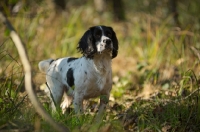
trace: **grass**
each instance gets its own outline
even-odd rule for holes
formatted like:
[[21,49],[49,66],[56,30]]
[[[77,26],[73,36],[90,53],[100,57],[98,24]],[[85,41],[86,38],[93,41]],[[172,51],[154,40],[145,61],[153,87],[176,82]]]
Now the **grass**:
[[[148,6],[144,6],[140,7],[141,3],[148,4],[143,1],[135,1],[139,4],[135,7],[135,3],[125,4],[128,13],[126,22],[118,22],[112,21],[110,12],[105,12],[102,16],[95,12],[90,3],[84,5],[78,8],[74,5],[69,8],[68,16],[60,15],[56,16],[53,9],[43,1],[28,8],[22,9],[16,17],[8,17],[25,43],[33,69],[34,78],[33,83],[39,99],[43,104],[45,108],[53,117],[56,121],[64,124],[69,127],[72,131],[153,131],[199,131],[200,114],[199,85],[199,62],[198,53],[200,38],[199,34],[200,26],[198,13],[194,16],[194,12],[200,12],[196,1],[187,8],[187,2],[179,3],[181,28],[173,27],[173,17],[166,13],[167,7],[162,3],[154,9],[155,5],[159,2],[154,1]],[[110,102],[100,126],[94,126],[92,122],[95,113],[97,109],[98,99],[91,100],[85,104],[86,112],[78,119],[73,110],[73,106],[68,109],[67,113],[63,115],[59,112],[52,115],[48,100],[44,94],[40,87],[45,81],[44,75],[38,71],[37,65],[40,60],[51,58],[58,58],[66,56],[82,56],[76,50],[76,46],[83,33],[91,26],[103,24],[112,26],[116,33],[119,40],[120,47],[119,54],[116,59],[113,59],[113,87],[111,95]],[[0,89],[0,131],[9,130],[34,131],[49,131],[53,128],[42,119],[34,110],[26,95],[26,92],[23,92],[24,88],[23,80],[24,76],[20,61],[14,45],[7,35],[8,33],[4,26],[0,25],[1,32],[0,41]],[[191,50],[191,46],[197,48],[197,53]],[[27,17],[32,13],[33,17]],[[155,4],[152,9],[151,4]],[[33,9],[37,9],[34,13]]]

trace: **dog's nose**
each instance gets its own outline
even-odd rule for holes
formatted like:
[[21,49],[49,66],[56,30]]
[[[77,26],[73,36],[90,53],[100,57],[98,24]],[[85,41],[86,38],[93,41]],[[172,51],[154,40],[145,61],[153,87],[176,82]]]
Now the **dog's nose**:
[[103,42],[109,45],[110,43],[111,45],[111,39],[104,39]]

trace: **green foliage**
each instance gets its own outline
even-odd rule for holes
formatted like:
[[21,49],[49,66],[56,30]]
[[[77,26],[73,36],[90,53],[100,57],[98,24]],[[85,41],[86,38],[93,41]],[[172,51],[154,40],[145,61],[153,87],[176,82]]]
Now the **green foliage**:
[[[23,102],[26,97],[27,96],[20,97],[20,92],[23,86],[23,81],[24,81],[22,73],[19,71],[21,71],[21,67],[17,66],[18,67],[14,66],[19,62],[10,62],[7,66],[5,65],[4,69],[0,69],[5,71],[9,69],[10,70],[8,73],[4,72],[0,74],[1,77],[0,78],[0,115],[1,119],[0,120],[0,124],[6,123],[6,122],[14,119],[16,114],[23,103]],[[1,50],[0,53],[1,62],[3,60],[5,61],[6,56],[10,56],[11,59],[13,59],[11,56],[4,52],[4,50]],[[7,62],[9,60],[7,59],[6,59]],[[3,47],[2,44],[1,47]],[[2,66],[1,68],[3,68]]]
[[[69,127],[73,131],[157,131],[199,131],[200,114],[199,99],[199,59],[197,54],[190,50],[191,46],[195,47],[199,49],[200,36],[199,35],[200,26],[199,21],[199,9],[197,0],[190,2],[184,1],[178,4],[178,10],[180,15],[181,28],[173,26],[173,18],[165,1],[160,2],[156,1],[137,0],[131,2],[125,3],[127,17],[127,21],[119,23],[111,20],[111,16],[110,12],[105,12],[101,14],[96,13],[95,9],[90,5],[91,1],[82,6],[72,5],[68,7],[69,12],[55,15],[53,9],[43,1],[24,8],[14,17],[9,18],[24,42],[28,52],[29,58],[33,67],[34,78],[33,82],[39,98],[46,110],[57,122],[62,123]],[[39,87],[45,80],[40,79],[37,64],[41,60],[49,58],[58,58],[68,56],[81,56],[76,49],[79,40],[85,31],[92,25],[111,25],[116,32],[119,42],[119,54],[117,58],[113,60],[113,87],[111,94],[110,103],[100,124],[93,126],[93,120],[97,107],[97,100],[93,100],[88,103],[85,114],[77,116],[74,112],[71,107],[67,111],[63,116],[60,109],[57,113],[52,114],[49,101]],[[28,131],[36,130],[41,131],[52,131],[52,127],[37,115],[27,99],[25,94],[21,92],[24,86],[23,71],[16,50],[12,41],[8,37],[9,31],[1,27],[3,32],[0,38],[0,73],[0,129],[10,130],[14,128],[18,129],[23,128],[20,124],[24,124],[29,127]],[[18,125],[13,126],[13,122]]]

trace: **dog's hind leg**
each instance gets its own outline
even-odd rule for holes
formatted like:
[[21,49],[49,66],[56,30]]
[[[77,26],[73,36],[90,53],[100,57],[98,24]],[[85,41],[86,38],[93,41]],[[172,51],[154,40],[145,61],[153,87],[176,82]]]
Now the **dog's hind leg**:
[[65,91],[63,97],[64,98],[63,101],[60,106],[62,110],[63,115],[64,114],[67,108],[71,105],[73,97],[70,96],[69,97]]
[[75,113],[79,114],[83,113],[83,96],[82,96],[76,92],[74,94],[73,106],[74,104]]
[[60,104],[63,94],[64,91],[63,88],[60,83],[55,83],[59,81],[55,80],[57,79],[51,78],[51,80],[48,79],[47,86],[50,92],[49,93],[50,98],[51,102],[51,106],[53,111],[55,112],[60,105]]

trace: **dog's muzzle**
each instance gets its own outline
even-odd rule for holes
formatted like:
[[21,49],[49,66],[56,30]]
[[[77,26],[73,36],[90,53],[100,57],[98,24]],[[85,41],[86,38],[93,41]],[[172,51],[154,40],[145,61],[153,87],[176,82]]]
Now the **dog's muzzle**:
[[96,47],[97,45],[97,52],[100,53],[104,51],[105,50],[112,50],[113,46],[112,47],[112,42],[110,38],[103,36],[102,35],[101,41],[98,43],[97,43]]

